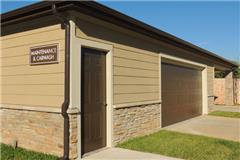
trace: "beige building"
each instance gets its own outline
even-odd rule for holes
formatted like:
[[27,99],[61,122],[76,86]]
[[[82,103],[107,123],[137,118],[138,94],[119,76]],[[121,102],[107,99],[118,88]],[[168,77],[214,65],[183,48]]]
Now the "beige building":
[[154,132],[165,126],[203,114],[208,114],[208,105],[213,104],[213,87],[214,69],[223,70],[232,70],[236,65],[212,53],[125,15],[94,2],[79,2],[75,1],[69,2],[64,1],[54,2],[43,1],[23,8],[6,13],[1,15],[1,52],[0,56],[1,64],[0,82],[1,86],[0,112],[1,124],[1,143],[10,144],[17,142],[18,146],[36,151],[53,154],[63,158],[79,159],[86,153],[105,147],[111,147],[130,138]]

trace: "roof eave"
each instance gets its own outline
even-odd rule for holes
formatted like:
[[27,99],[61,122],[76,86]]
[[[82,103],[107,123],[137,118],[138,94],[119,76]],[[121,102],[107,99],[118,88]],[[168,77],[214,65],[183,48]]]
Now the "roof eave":
[[27,21],[36,18],[51,15],[52,13],[52,3],[55,3],[58,7],[58,11],[79,10],[88,14],[96,12],[100,14],[94,14],[96,17],[110,22],[121,26],[141,33],[142,34],[149,36],[155,39],[167,42],[178,47],[193,51],[196,51],[204,54],[210,58],[212,58],[225,66],[232,69],[239,66],[213,53],[192,44],[176,37],[172,35],[162,31],[123,14],[110,8],[104,6],[96,2],[90,1],[85,1],[81,2],[77,1],[43,1],[16,10],[5,13],[1,15],[1,27],[3,27],[19,23],[23,21]]

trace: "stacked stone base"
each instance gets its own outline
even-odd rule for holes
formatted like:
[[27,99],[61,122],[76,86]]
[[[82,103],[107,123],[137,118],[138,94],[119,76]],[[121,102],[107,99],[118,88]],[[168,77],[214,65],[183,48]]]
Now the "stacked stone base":
[[[63,154],[63,131],[64,127],[63,118],[61,113],[56,113],[41,111],[24,110],[10,109],[6,109],[0,108],[1,130],[1,143],[12,145],[16,141],[18,146],[27,149],[35,151],[44,153],[51,154],[61,157]],[[77,133],[77,114],[72,114],[69,116],[70,122],[70,157],[73,159],[77,157],[77,144],[78,140]]]
[[114,135],[114,143],[115,145],[122,142],[135,137],[144,135],[158,131],[161,127],[161,109],[160,104],[152,104],[148,105],[144,105],[131,107],[122,108],[118,108],[114,109],[113,113],[113,117],[114,123],[113,121],[114,129],[113,127]]
[[15,141],[17,141],[18,146],[24,148],[32,150],[39,152],[47,153],[57,155],[61,155],[63,148],[63,119],[60,113],[52,113],[33,111],[22,110],[8,109],[0,109],[1,127],[1,142],[7,144],[11,144]]
[[[64,124],[64,120],[60,112],[56,112],[38,111],[19,109],[5,108],[0,108],[1,130],[1,143],[8,144],[12,144],[17,141],[18,146],[27,149],[35,151],[44,153],[51,154],[61,157],[63,154],[63,142]],[[153,104],[149,105],[144,105],[125,108],[119,108],[113,110],[113,137],[114,145],[134,137],[145,135],[159,130],[161,122],[160,121],[161,115],[160,104]],[[80,128],[78,127],[79,115],[77,111],[73,111],[75,112],[69,113],[70,129],[70,158],[74,159],[78,158],[78,141]]]

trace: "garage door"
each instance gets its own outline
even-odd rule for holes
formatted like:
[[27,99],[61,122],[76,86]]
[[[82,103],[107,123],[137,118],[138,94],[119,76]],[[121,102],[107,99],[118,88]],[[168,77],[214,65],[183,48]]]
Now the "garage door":
[[200,115],[202,112],[202,79],[201,70],[194,69],[181,66],[164,63],[162,63],[162,127],[166,126]]

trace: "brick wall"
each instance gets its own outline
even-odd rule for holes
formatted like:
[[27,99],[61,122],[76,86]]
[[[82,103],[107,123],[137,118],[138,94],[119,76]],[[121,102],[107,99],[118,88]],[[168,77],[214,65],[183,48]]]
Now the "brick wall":
[[214,102],[216,104],[225,104],[225,79],[223,78],[215,78],[214,81],[214,95],[217,96],[217,97]]
[[230,74],[230,76],[229,76],[225,78],[218,78],[214,79],[214,95],[218,97],[219,98],[215,99],[214,104],[222,104],[229,105],[240,104],[240,79],[232,79]]
[[236,104],[240,104],[240,79],[236,79],[236,83],[235,96],[235,102]]
[[114,109],[113,114],[113,124],[114,126],[113,131],[114,139],[114,144],[117,144],[124,141],[137,136],[140,136],[157,131],[160,127],[161,114],[160,109],[160,104],[150,104],[152,105],[147,105],[137,106],[126,108],[122,108]]
[[214,96],[213,98],[214,93],[213,89],[214,77],[214,67],[212,67],[208,66],[207,69],[207,82],[208,98],[208,106],[210,106],[214,104]]
[[233,74],[231,71],[225,78],[225,104],[228,105],[233,105],[234,100],[233,99]]

